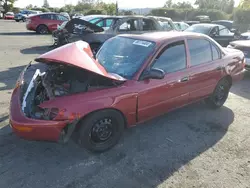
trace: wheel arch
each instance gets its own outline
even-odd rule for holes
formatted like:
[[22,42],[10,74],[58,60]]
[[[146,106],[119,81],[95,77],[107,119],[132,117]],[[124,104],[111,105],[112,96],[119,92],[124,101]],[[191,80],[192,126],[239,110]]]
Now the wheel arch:
[[226,79],[229,83],[231,88],[232,84],[232,79],[231,75],[225,75],[224,77],[219,80],[220,82],[222,79]]
[[114,111],[120,113],[120,114],[123,118],[124,122],[124,128],[128,127],[127,126],[127,119],[123,112],[120,110],[116,108],[104,108],[102,109],[98,109],[90,112],[86,114],[79,118],[79,122],[77,124],[75,129],[76,131],[79,130],[80,126],[81,126],[81,122],[82,122],[90,116],[95,113],[99,113],[98,112],[107,110]]

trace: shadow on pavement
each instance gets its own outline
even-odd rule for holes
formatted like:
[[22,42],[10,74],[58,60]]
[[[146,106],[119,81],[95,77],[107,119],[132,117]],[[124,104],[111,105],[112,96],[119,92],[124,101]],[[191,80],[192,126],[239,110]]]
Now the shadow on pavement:
[[[3,71],[0,72],[0,91],[6,90],[13,89],[17,80],[18,77],[22,71],[25,67],[26,66],[17,66],[19,67],[8,68],[7,70]],[[28,62],[27,63],[28,65]],[[4,86],[1,86],[2,85]]]
[[7,33],[2,32],[2,34],[0,31],[0,35],[11,36],[26,36],[33,35],[31,36],[38,35],[36,32],[5,32]]
[[34,47],[28,48],[20,50],[21,53],[24,54],[42,54],[47,52],[53,49],[54,48],[52,48],[48,46],[36,46]]
[[244,79],[234,84],[233,85],[230,91],[232,93],[239,96],[246,98],[246,99],[250,99],[250,72],[245,72],[245,74]]
[[136,187],[155,187],[167,179],[180,168],[220,141],[226,133],[230,124],[234,121],[234,113],[228,107],[223,107],[217,110],[209,110],[201,103],[191,105],[155,119],[144,124],[127,130],[119,143],[112,149],[104,153],[98,154],[94,154],[87,152],[71,141],[64,145],[55,143],[28,141],[23,140],[12,134],[8,125],[0,130],[0,164],[1,166],[0,171],[2,187],[34,187],[38,188],[51,187],[76,188],[81,187],[117,187],[121,188]]

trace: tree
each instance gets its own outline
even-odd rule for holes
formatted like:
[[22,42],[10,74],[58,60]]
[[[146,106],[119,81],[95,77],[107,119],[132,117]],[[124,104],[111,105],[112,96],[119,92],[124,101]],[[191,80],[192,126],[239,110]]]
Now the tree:
[[32,4],[28,4],[30,5],[26,6],[26,9],[33,9],[34,8]]
[[44,3],[42,7],[47,8],[49,8],[50,7],[48,1],[49,0],[44,0]]
[[241,8],[250,8],[250,0],[241,0],[241,1],[238,7]]
[[172,0],[167,0],[164,6],[164,8],[172,8],[173,2],[172,4]]
[[14,4],[16,0],[0,0],[3,5],[4,13],[4,14],[9,11],[13,8],[13,4]]
[[172,8],[185,9],[189,9],[193,8],[193,7],[190,2],[184,2],[186,1],[182,2],[178,2],[177,4],[173,4],[172,7]]
[[[232,13],[234,6],[234,0],[196,0],[195,5],[199,5],[197,6],[201,9],[213,9],[223,11],[227,13]],[[250,3],[250,0],[248,0],[249,1]]]

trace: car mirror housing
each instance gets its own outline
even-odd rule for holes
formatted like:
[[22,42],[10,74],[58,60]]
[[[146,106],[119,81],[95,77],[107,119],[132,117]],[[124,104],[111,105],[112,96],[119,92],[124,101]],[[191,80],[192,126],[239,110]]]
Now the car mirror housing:
[[165,73],[162,69],[152,68],[151,69],[143,73],[142,78],[142,80],[151,79],[163,79],[165,77]]

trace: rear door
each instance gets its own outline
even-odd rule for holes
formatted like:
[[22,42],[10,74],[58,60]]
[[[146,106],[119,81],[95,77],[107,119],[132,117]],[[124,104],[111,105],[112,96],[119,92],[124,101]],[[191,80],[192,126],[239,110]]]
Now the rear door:
[[173,109],[181,106],[188,103],[189,95],[189,91],[188,87],[189,83],[188,73],[186,68],[187,66],[187,60],[185,44],[184,40],[180,40],[167,45],[158,54],[153,62],[149,67],[161,69],[165,71],[165,78],[160,80],[153,79],[147,80],[140,80],[138,88],[145,88],[139,93],[138,100],[138,121],[140,122],[149,119],[167,112]]
[[188,48],[188,52],[190,55],[190,63],[189,74],[190,82],[189,80],[190,88],[190,100],[193,101],[207,96],[212,93],[218,81],[222,77],[223,73],[223,68],[221,65],[221,60],[222,54],[220,50],[216,44],[204,38],[197,38],[193,39],[187,39]]

